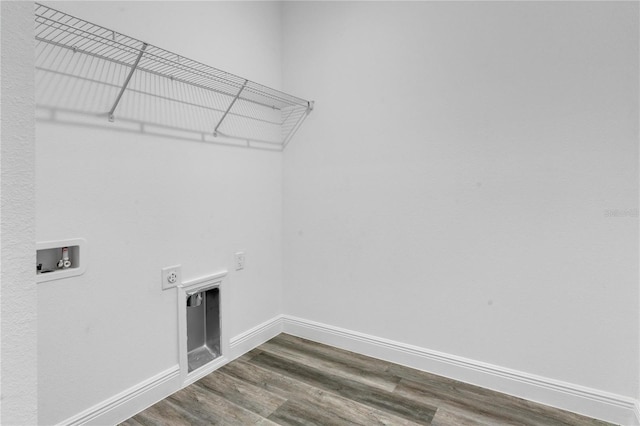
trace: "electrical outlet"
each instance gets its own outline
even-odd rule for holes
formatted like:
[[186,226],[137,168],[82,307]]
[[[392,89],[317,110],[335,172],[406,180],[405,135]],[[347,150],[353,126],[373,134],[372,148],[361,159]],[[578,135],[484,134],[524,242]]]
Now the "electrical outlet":
[[182,280],[181,273],[181,264],[173,266],[162,268],[161,273],[162,289],[164,290],[172,288],[177,286],[181,284]]
[[243,270],[245,266],[245,252],[236,252],[235,255],[235,269],[238,270]]

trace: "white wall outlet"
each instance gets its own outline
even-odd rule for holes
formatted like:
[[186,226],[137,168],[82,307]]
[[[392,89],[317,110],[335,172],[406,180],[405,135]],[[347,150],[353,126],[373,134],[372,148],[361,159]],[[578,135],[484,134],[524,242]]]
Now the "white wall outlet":
[[182,284],[181,265],[176,265],[174,266],[166,267],[161,270],[162,289],[164,290],[172,288]]
[[236,252],[235,255],[235,270],[243,270],[245,266],[245,252]]

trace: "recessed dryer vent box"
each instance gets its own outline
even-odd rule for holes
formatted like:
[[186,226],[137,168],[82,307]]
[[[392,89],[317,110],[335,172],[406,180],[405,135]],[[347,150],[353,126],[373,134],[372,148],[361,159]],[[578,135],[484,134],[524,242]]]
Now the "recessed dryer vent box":
[[38,283],[77,276],[83,274],[85,270],[86,256],[86,241],[83,239],[69,239],[56,241],[40,242],[36,244],[37,255],[35,269]]
[[222,303],[223,299],[221,285],[227,270],[183,283],[177,287],[178,295],[178,315],[180,366],[184,385],[192,383],[210,373],[227,362],[226,358],[228,347],[227,340],[223,332]]

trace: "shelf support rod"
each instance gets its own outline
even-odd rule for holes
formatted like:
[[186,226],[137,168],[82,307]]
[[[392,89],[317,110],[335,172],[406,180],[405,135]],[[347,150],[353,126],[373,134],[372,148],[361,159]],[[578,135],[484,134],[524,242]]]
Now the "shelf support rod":
[[148,45],[147,43],[143,43],[139,53],[136,60],[133,65],[123,85],[111,109],[108,114],[108,118],[110,122],[114,122],[114,114],[115,110],[121,99],[131,79],[133,74],[137,67],[141,59],[144,52]]
[[218,135],[218,129],[239,97],[242,92],[246,86],[249,80],[245,80],[245,81],[240,89],[236,95],[217,124],[214,129],[213,134],[216,138]]

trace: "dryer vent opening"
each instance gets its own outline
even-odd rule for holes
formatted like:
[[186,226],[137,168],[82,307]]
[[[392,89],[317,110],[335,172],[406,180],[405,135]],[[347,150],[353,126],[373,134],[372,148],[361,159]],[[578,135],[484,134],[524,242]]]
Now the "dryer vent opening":
[[218,287],[203,290],[190,294],[188,294],[184,303],[186,304],[187,328],[187,339],[188,371],[189,373],[201,367],[215,359],[221,355],[220,344],[220,292]]

